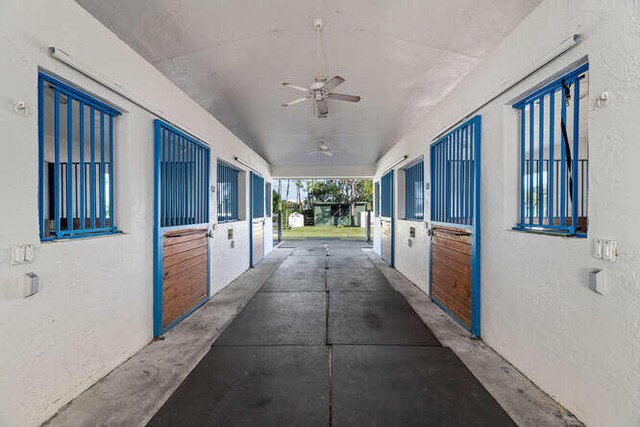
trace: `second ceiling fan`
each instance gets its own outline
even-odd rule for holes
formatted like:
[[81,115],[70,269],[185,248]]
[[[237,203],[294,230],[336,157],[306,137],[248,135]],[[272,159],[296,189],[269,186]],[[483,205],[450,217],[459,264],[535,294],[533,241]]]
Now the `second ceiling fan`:
[[336,76],[328,80],[324,74],[322,69],[321,58],[321,32],[324,26],[321,18],[314,19],[314,27],[316,31],[317,47],[317,68],[315,82],[308,88],[286,82],[281,85],[306,93],[307,95],[303,97],[281,105],[286,107],[291,106],[308,100],[312,100],[314,107],[314,111],[317,111],[318,117],[323,118],[328,116],[328,100],[335,100],[353,102],[360,102],[360,96],[343,94],[331,92],[336,87],[345,82],[344,77]]

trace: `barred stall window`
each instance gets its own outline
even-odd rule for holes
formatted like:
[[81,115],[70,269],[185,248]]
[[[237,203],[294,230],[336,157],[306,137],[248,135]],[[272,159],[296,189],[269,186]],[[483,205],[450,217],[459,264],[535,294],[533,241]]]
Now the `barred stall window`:
[[393,210],[393,171],[390,171],[381,178],[380,191],[380,216],[386,218],[391,218]]
[[422,159],[421,159],[409,167],[405,168],[405,218],[411,220],[422,220],[424,217],[424,164]]
[[114,120],[122,113],[82,91],[61,82],[41,72],[38,80],[39,115],[39,210],[40,236],[43,241],[65,238],[73,238],[91,235],[117,233],[114,217]]
[[264,178],[252,172],[251,173],[251,187],[252,191],[251,198],[251,206],[252,218],[256,219],[264,217],[264,204],[265,200],[264,193]]
[[588,109],[588,63],[541,88],[512,106],[519,111],[520,125],[520,217],[516,229],[548,232],[586,237],[588,222],[588,142],[587,131]]
[[238,170],[225,162],[219,160],[217,164],[217,198],[218,220],[220,222],[238,221]]
[[157,146],[159,159],[158,170],[160,181],[159,195],[162,201],[159,214],[161,227],[172,227],[201,224],[207,224],[209,220],[209,180],[210,154],[209,147],[177,128],[157,119],[155,123]]

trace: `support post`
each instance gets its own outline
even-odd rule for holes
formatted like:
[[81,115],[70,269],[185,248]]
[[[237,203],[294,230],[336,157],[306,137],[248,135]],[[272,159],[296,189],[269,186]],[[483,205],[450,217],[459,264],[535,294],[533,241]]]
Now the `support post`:
[[366,223],[365,227],[366,235],[366,240],[367,242],[371,242],[371,210],[369,204],[367,204],[366,211]]
[[278,242],[281,242],[282,240],[283,222],[283,218],[282,203],[279,203],[278,207],[279,211],[278,216],[279,220],[278,221]]

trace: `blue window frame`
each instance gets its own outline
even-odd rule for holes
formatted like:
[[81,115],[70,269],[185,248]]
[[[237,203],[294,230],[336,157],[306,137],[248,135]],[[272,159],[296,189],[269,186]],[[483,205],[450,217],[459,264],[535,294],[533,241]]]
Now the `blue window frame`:
[[225,162],[219,160],[217,164],[217,198],[218,222],[238,221],[238,170]]
[[109,234],[117,232],[114,215],[114,119],[122,113],[101,101],[44,73],[39,73],[38,82],[39,156],[39,217],[40,237],[42,241],[67,238],[76,238],[91,235]]
[[385,175],[381,178],[380,185],[380,216],[386,218],[391,218],[393,209],[393,175],[392,170]]
[[421,159],[405,169],[405,218],[411,220],[422,220],[424,217],[424,161]]
[[588,63],[559,78],[515,103],[513,107],[518,110],[520,126],[520,216],[516,229],[586,237],[588,221],[588,150],[587,127],[588,102],[581,102],[582,97],[588,101]]
[[255,219],[264,217],[264,203],[265,199],[264,194],[264,179],[260,176],[252,172],[251,175],[251,199],[252,197],[251,204],[252,219]]
[[155,120],[156,144],[158,150],[160,186],[158,190],[160,198],[160,227],[175,227],[188,225],[205,224],[209,223],[209,182],[210,152],[208,146],[173,126],[160,120]]

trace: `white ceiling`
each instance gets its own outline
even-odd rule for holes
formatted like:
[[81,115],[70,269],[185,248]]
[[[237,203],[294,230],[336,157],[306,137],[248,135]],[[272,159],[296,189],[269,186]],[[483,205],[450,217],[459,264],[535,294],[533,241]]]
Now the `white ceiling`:
[[[413,127],[542,0],[157,0],[76,0],[85,8],[248,144],[275,166],[319,166],[372,165],[406,132]],[[323,33],[327,75],[339,74],[347,80],[335,91],[363,96],[359,104],[330,102],[329,117],[322,119],[312,116],[310,102],[286,108],[280,104],[299,97],[301,93],[281,86],[286,81],[308,87],[315,77],[315,38],[312,22],[315,16],[322,16],[326,25]],[[306,155],[317,145],[319,138],[326,138],[328,145],[347,150],[333,157]]]

